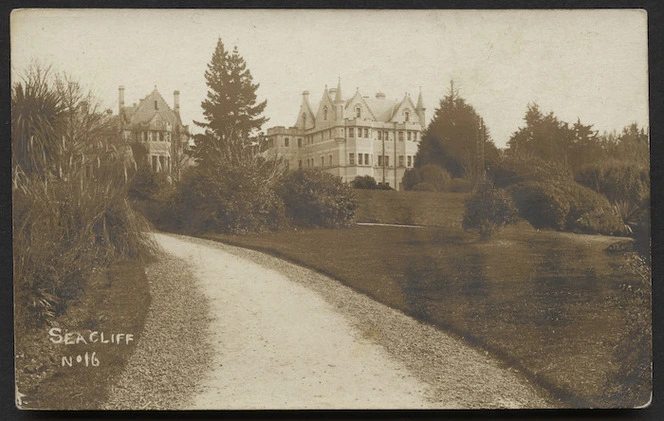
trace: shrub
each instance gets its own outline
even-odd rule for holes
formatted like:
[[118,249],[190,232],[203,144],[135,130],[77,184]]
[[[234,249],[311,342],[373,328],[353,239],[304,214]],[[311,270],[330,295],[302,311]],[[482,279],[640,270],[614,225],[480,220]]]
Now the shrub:
[[286,215],[292,223],[301,226],[317,226],[331,228],[349,226],[354,223],[355,211],[357,207],[355,195],[351,187],[343,183],[340,178],[316,169],[300,169],[287,174],[282,180],[278,189],[279,195],[284,201]]
[[421,179],[419,171],[417,168],[410,168],[405,171],[402,181],[403,188],[406,190],[413,190],[415,186],[421,182]]
[[[423,184],[427,185],[424,191],[445,191],[451,184],[452,178],[449,172],[438,165],[432,164],[428,164],[418,168],[413,168],[406,170],[402,179],[402,183],[405,190],[415,190],[418,185]],[[433,187],[433,190],[429,190],[429,186]],[[419,189],[423,188],[421,185]]]
[[157,248],[149,236],[149,227],[144,218],[134,212],[128,201],[126,146],[105,114],[95,111],[92,97],[82,92],[80,85],[65,77],[54,81],[36,69],[23,81],[16,84],[12,92],[12,155],[14,276],[17,327],[39,325],[65,311],[70,301],[78,297],[94,270],[101,269],[116,261],[127,259],[149,259]]
[[411,189],[415,191],[420,191],[435,192],[437,191],[435,187],[429,183],[425,182],[420,182]]
[[233,234],[274,230],[280,227],[284,218],[284,209],[282,200],[278,197],[271,186],[267,184],[258,169],[250,167],[232,167],[211,166],[203,168],[193,168],[185,174],[170,202],[173,222],[186,232],[199,233],[203,232],[224,233],[233,233]]
[[550,183],[533,181],[526,181],[511,186],[507,189],[519,211],[519,215],[536,228],[552,228],[560,230],[565,228],[568,214],[570,209],[570,204],[568,199],[563,192]]
[[453,178],[450,185],[449,189],[451,192],[462,193],[467,193],[472,191],[472,180],[465,178]]
[[421,182],[428,183],[434,187],[438,191],[444,191],[447,186],[451,183],[452,178],[449,172],[439,166],[433,164],[425,165],[419,169],[420,174]]
[[378,189],[376,181],[373,177],[369,175],[364,176],[356,176],[354,180],[351,182],[352,188],[363,189]]
[[650,185],[648,168],[634,163],[626,163],[613,161],[609,161],[586,166],[579,171],[575,177],[576,181],[592,189],[597,192],[604,194],[612,203],[623,202],[629,202],[638,206],[642,206],[648,202],[650,194]]
[[520,216],[528,221],[536,228],[551,228],[559,230],[565,230],[582,233],[597,233],[610,235],[621,232],[621,223],[614,209],[608,202],[605,197],[591,190],[572,181],[566,183],[556,184],[549,182],[528,181],[514,185],[508,189],[519,211]]
[[128,194],[131,199],[142,200],[148,200],[152,199],[171,184],[168,175],[162,172],[158,173],[152,171],[147,166],[141,165],[131,179]]
[[486,180],[480,183],[472,196],[466,201],[464,217],[462,223],[464,230],[477,229],[482,238],[487,238],[499,229],[506,225],[516,223],[518,219],[518,212],[510,196],[504,191],[495,187],[490,181]]
[[557,163],[550,162],[533,156],[525,156],[510,154],[505,155],[488,168],[487,173],[497,187],[504,188],[517,184],[530,181],[556,183],[569,183],[572,179],[572,174],[563,166]]
[[610,205],[606,197],[586,187],[574,182],[564,186],[569,199],[570,207],[566,227],[569,231],[592,234],[596,233],[608,235],[619,234],[623,232],[623,226],[614,207]]

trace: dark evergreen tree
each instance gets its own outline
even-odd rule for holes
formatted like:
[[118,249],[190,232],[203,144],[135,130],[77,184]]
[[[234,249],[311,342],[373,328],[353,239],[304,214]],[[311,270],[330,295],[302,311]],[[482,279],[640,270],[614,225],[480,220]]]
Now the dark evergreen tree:
[[498,151],[493,142],[486,127],[481,123],[481,119],[472,106],[465,101],[451,83],[450,91],[440,102],[433,119],[423,134],[421,143],[415,159],[415,166],[419,168],[428,164],[433,164],[445,168],[455,177],[474,177],[477,173],[477,167],[481,165],[482,156],[486,162],[497,159]]
[[508,142],[509,151],[514,154],[525,156],[536,156],[547,161],[561,164],[574,172],[587,165],[602,158],[604,153],[604,149],[596,131],[592,129],[592,125],[583,125],[578,118],[576,123],[570,127],[569,123],[560,120],[551,112],[545,115],[540,110],[538,104],[529,104],[524,117],[525,126],[520,128],[513,134]]
[[206,82],[209,89],[207,97],[201,104],[206,122],[195,122],[196,125],[205,129],[205,133],[195,137],[193,153],[196,160],[201,166],[210,163],[228,163],[239,162],[252,156],[251,146],[256,140],[256,136],[261,127],[267,120],[262,114],[266,105],[266,101],[258,103],[256,94],[259,84],[253,82],[253,78],[244,60],[239,53],[236,46],[230,55],[219,38],[217,44],[205,74]]

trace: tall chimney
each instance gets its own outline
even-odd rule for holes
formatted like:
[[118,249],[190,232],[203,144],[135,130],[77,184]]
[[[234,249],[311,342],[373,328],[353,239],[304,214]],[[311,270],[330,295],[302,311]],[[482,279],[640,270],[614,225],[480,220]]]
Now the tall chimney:
[[119,115],[121,114],[124,107],[124,86],[120,85],[119,88]]
[[180,92],[177,90],[175,90],[173,94],[174,94],[174,111],[177,113],[181,112],[180,111],[179,98]]

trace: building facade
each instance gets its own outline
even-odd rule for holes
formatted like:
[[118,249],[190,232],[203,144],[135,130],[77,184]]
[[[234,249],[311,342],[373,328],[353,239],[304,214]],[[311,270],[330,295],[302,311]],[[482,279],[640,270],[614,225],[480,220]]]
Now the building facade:
[[389,102],[382,93],[377,93],[373,98],[361,95],[358,88],[350,98],[344,99],[340,81],[336,89],[325,88],[321,101],[315,109],[310,105],[308,91],[304,91],[301,105],[295,125],[288,128],[280,126],[267,129],[268,145],[266,153],[282,157],[288,169],[318,167],[324,171],[341,177],[344,182],[350,182],[357,176],[371,175],[377,182],[386,184],[398,190],[402,188],[401,180],[407,168],[412,168],[425,123],[425,112],[421,91],[415,105],[407,93],[401,101]]
[[187,159],[185,153],[190,137],[188,125],[183,125],[180,117],[179,96],[179,91],[174,91],[173,108],[168,105],[156,88],[149,94],[138,102],[130,106],[125,106],[124,87],[119,86],[119,114],[120,128],[123,138],[131,145],[135,161],[139,164],[145,164],[155,172],[164,172],[170,174],[181,169],[185,165]]

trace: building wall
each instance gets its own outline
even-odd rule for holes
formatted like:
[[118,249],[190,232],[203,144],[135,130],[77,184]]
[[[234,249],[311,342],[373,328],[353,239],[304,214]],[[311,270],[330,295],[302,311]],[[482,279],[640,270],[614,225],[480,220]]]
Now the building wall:
[[[290,169],[315,167],[342,178],[343,182],[350,182],[357,176],[371,175],[378,182],[384,182],[397,189],[401,190],[401,181],[406,169],[413,167],[421,135],[421,127],[419,123],[394,123],[357,119],[352,118],[340,122],[326,121],[312,129],[306,130],[295,128],[275,127],[268,129],[269,148],[268,153],[283,157],[287,161]],[[358,130],[362,131],[358,138]]]

